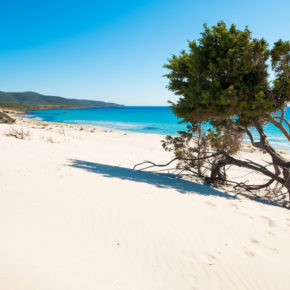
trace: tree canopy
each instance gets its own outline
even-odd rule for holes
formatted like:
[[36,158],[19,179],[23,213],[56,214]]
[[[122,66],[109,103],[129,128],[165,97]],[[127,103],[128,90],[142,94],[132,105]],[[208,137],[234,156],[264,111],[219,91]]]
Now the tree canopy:
[[[221,21],[216,26],[208,27],[205,23],[201,38],[197,41],[189,41],[189,51],[182,50],[179,56],[174,55],[164,67],[170,70],[166,76],[169,80],[169,89],[181,97],[172,107],[175,114],[188,122],[223,122],[234,116],[236,125],[248,125],[254,120],[264,118],[266,113],[272,113],[286,105],[290,100],[290,57],[289,53],[290,47],[290,42],[280,40],[275,43],[272,49],[268,48],[267,42],[263,39],[252,38],[250,31],[247,27],[243,30],[238,30],[234,24],[227,28],[225,23]],[[271,62],[275,80],[270,79],[268,66]]]

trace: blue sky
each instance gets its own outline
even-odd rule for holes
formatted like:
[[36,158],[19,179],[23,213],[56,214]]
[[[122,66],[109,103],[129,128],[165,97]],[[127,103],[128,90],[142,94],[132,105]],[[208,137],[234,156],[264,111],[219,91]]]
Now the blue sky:
[[263,37],[271,44],[280,38],[289,41],[290,27],[289,13],[290,9],[290,0],[263,1],[257,0],[245,1],[223,0],[219,1],[207,0],[203,1],[187,0],[100,1],[84,0],[52,0],[48,1],[32,0],[0,0],[1,6],[0,29],[0,91],[34,91],[45,94],[56,95],[71,98],[81,98],[110,101],[128,105],[166,105],[168,100],[176,100],[175,96],[166,89],[167,80],[162,76],[165,72],[162,66],[170,56],[187,47],[187,41],[199,38],[203,23],[213,24],[222,19],[228,24],[234,23],[241,29],[247,24],[255,37]]

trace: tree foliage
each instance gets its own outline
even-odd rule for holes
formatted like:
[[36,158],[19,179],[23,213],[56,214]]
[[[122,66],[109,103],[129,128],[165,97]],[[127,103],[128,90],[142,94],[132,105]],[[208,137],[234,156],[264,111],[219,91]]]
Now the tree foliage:
[[[206,25],[199,41],[189,41],[189,52],[183,50],[179,56],[173,55],[165,67],[171,71],[165,76],[169,79],[169,89],[181,97],[172,107],[175,114],[188,122],[194,123],[199,121],[222,122],[235,116],[235,122],[242,125],[250,123],[254,119],[263,118],[266,112],[271,113],[281,108],[290,100],[289,61],[289,51],[290,43],[280,40],[274,44],[273,50],[269,50],[267,42],[263,39],[252,38],[249,29],[239,30],[233,25],[228,29],[224,22],[220,22],[215,26],[210,28]],[[268,62],[270,56],[276,77],[272,85],[269,79]]]

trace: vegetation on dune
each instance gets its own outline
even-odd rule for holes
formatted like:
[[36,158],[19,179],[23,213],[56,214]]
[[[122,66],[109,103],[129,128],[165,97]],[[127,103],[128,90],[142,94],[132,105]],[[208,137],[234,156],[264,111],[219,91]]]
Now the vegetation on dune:
[[[163,144],[165,149],[174,152],[174,161],[178,161],[177,168],[182,172],[188,171],[192,174],[204,179],[208,184],[234,184],[235,188],[239,188],[257,198],[264,198],[289,207],[290,191],[290,162],[271,146],[264,130],[266,123],[273,123],[290,142],[290,123],[285,118],[285,109],[290,99],[290,42],[279,40],[269,49],[266,40],[253,38],[249,29],[239,30],[233,24],[229,28],[222,21],[211,27],[205,25],[199,41],[189,41],[189,51],[182,50],[179,56],[173,55],[165,66],[170,71],[165,75],[169,80],[168,88],[180,97],[176,103],[171,103],[174,114],[182,119],[187,125],[187,131],[180,132],[178,137],[167,136]],[[249,136],[252,146],[268,154],[271,160],[268,164],[238,159],[235,154],[240,150],[242,140],[245,135]],[[229,179],[228,174],[231,166],[236,166],[260,173],[265,177],[265,183],[258,185],[251,185],[246,182],[235,182]],[[269,62],[275,77],[273,81],[269,76]],[[256,130],[259,137],[256,141],[250,130]],[[210,123],[211,129],[205,129],[204,125]],[[149,162],[149,167],[157,165]]]
[[17,110],[17,111],[20,110],[32,110],[39,107],[34,106],[29,106],[21,105],[16,103],[4,102],[0,102],[0,108],[4,109]]

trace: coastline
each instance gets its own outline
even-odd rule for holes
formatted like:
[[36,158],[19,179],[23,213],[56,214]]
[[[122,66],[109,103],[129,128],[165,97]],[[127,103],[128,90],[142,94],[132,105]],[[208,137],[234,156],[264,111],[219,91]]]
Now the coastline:
[[[166,133],[154,132],[150,131],[146,132],[143,131],[131,130],[127,128],[117,128],[110,126],[102,126],[98,124],[92,124],[67,122],[61,121],[57,122],[53,121],[48,121],[41,119],[42,120],[32,119],[34,118],[27,116],[29,115],[33,116],[33,113],[32,113],[25,111],[20,111],[24,113],[24,115],[20,114],[22,113],[17,114],[30,120],[33,120],[39,122],[43,122],[59,124],[65,124],[83,126],[90,126],[105,130],[116,131],[124,132],[127,133],[131,132],[135,133],[148,134],[154,134],[162,136],[163,136],[164,139],[166,135],[178,136],[178,134]],[[273,146],[283,154],[285,153],[283,152],[290,153],[290,150],[289,145],[287,140],[283,135],[283,140],[284,138],[287,143],[286,144],[279,142],[280,146],[272,145]],[[242,143],[244,148],[249,148],[253,151],[254,151],[258,150],[251,145],[250,141],[246,135],[245,139]],[[78,108],[69,108],[72,109],[80,109]],[[115,123],[113,122],[108,122],[111,123]],[[111,107],[106,107],[109,108]]]
[[[290,254],[289,246],[290,226],[290,210],[241,197],[235,197],[232,193],[213,188],[188,180],[173,179],[170,175],[135,171],[131,170],[135,164],[149,159],[159,163],[166,163],[172,155],[162,149],[160,141],[164,136],[159,134],[137,133],[111,130],[89,125],[76,125],[36,121],[18,115],[16,125],[0,124],[0,145],[1,151],[0,182],[0,284],[2,289],[53,289],[57,290],[106,289],[138,289],[142,290],[181,289],[276,289],[286,290],[290,282],[289,272]],[[30,133],[23,139],[17,139],[7,135],[12,127]],[[241,152],[243,158],[264,158],[261,152]],[[249,178],[259,182],[261,176],[252,174]],[[238,167],[234,172],[237,176],[244,175]]]

